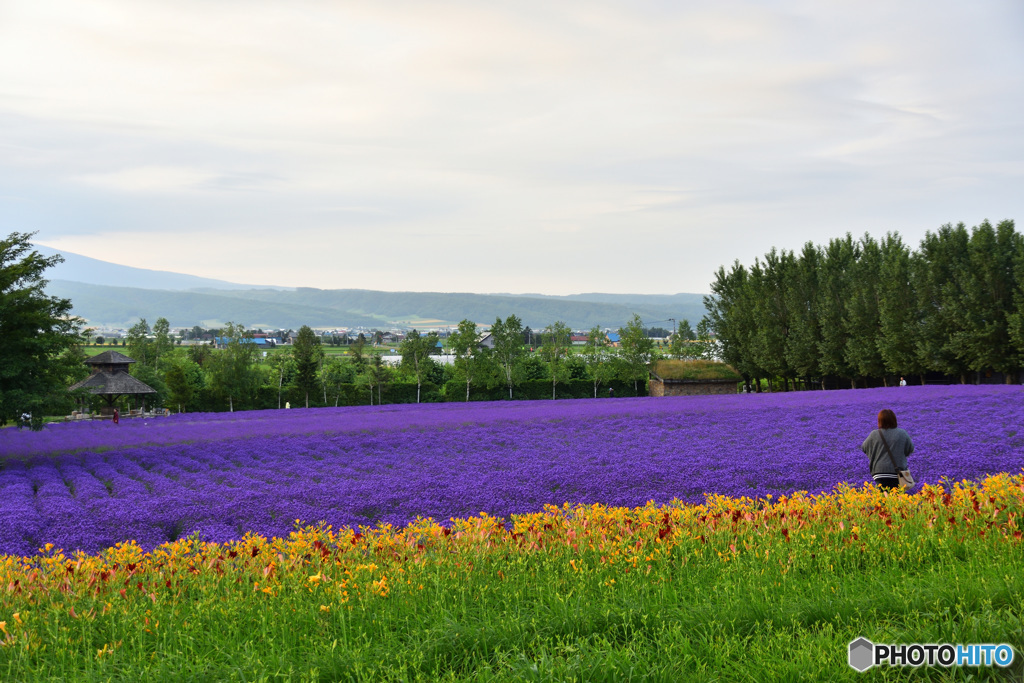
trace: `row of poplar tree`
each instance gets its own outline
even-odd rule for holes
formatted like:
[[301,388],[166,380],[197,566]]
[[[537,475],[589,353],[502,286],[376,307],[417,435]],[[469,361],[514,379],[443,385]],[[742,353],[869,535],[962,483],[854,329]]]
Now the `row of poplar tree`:
[[1024,362],[1024,237],[1015,231],[1014,222],[1008,219],[995,226],[986,221],[970,229],[961,223],[926,233],[917,250],[912,251],[895,232],[877,240],[868,235],[856,240],[849,234],[820,247],[808,242],[799,253],[774,248],[748,268],[737,262],[729,269],[719,267],[705,303],[722,358],[748,379],[780,380],[786,389],[800,381],[807,387],[888,385],[902,376],[912,381],[951,379],[965,383],[1000,373],[1006,383],[1013,383]]

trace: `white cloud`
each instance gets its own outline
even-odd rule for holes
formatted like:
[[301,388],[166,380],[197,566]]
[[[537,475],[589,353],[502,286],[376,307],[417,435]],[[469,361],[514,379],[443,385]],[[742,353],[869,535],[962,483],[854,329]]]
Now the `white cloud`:
[[[612,288],[649,292],[704,291],[717,265],[851,231],[899,229],[911,243],[941,222],[1017,217],[1022,170],[1022,11],[1015,2],[781,3],[489,2],[381,3],[327,2],[99,0],[87,6],[67,0],[36,0],[0,8],[0,124],[0,213],[0,229],[40,229],[42,242],[109,259],[109,235],[124,235],[124,262],[159,258],[159,267],[249,282],[271,269],[285,285],[341,286],[338,270],[392,289],[439,289],[564,292],[610,288],[606,274],[625,267],[637,273]],[[184,226],[202,236],[202,256],[178,248]],[[654,255],[680,261],[668,271],[643,265]]]
[[217,174],[199,169],[174,167],[150,166],[143,166],[111,172],[88,174],[78,178],[83,183],[101,188],[124,192],[173,192],[194,191],[204,184],[213,182],[217,178]]

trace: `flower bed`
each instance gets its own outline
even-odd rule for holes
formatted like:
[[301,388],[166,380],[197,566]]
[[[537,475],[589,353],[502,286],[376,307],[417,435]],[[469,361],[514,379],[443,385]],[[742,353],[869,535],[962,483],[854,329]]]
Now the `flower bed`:
[[0,553],[30,555],[45,543],[93,552],[133,539],[146,549],[193,534],[218,543],[252,532],[269,537],[286,535],[297,519],[307,523],[323,521],[339,529],[385,522],[401,526],[419,516],[444,520],[484,513],[501,516],[534,512],[549,504],[642,505],[650,500],[700,502],[707,493],[761,499],[801,490],[826,491],[841,483],[859,485],[868,479],[866,459],[858,448],[882,407],[892,408],[917,445],[910,465],[919,481],[975,479],[994,472],[1018,473],[1024,463],[1024,388],[1012,386],[952,386],[732,396],[416,405],[184,415],[111,424],[57,424],[40,433],[0,431]]

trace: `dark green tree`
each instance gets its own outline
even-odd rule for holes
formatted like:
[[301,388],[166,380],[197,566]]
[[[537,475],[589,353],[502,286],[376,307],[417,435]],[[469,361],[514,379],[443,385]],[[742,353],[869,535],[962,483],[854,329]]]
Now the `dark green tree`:
[[990,370],[1005,373],[1008,382],[1013,372],[1020,368],[1020,359],[1010,334],[1010,322],[1014,309],[1014,293],[1021,285],[1014,272],[1016,256],[1021,249],[1021,236],[1015,232],[1013,221],[1003,221],[996,227],[985,221],[972,230],[968,246],[967,267],[963,283],[961,307],[965,323],[954,339],[957,354],[966,364],[968,369],[977,373]]
[[13,233],[0,242],[0,339],[3,345],[0,355],[0,425],[17,418],[24,412],[32,413],[34,420],[33,427],[41,428],[43,415],[64,412],[72,403],[66,387],[87,373],[77,346],[80,342],[81,319],[73,316],[71,300],[46,295],[44,289],[47,283],[43,275],[47,269],[63,261],[61,256],[44,257],[32,248],[31,239],[35,233]]
[[[1018,369],[1024,362],[1024,244],[1024,240],[1018,240],[1014,260],[1014,277],[1016,284],[1013,294],[1013,306],[1008,318],[1008,332],[1013,345],[1013,350],[1016,356]],[[1011,382],[1011,377],[1007,376],[1007,382]]]
[[911,253],[898,234],[890,233],[880,242],[881,258],[878,286],[878,301],[880,325],[879,349],[887,373],[897,376],[920,375],[923,384],[925,369],[922,365],[917,352],[920,330],[920,318],[918,300],[911,262]]
[[309,408],[309,395],[317,389],[318,374],[324,354],[319,337],[315,333],[309,326],[303,325],[299,330],[293,343],[292,354],[295,370],[295,383],[299,391],[304,396],[305,408]]
[[155,358],[153,341],[150,337],[151,329],[145,318],[140,318],[140,320],[129,328],[126,335],[126,353],[134,360],[138,366],[146,366],[153,365]]
[[354,370],[357,375],[361,375],[365,370],[368,358],[367,340],[364,334],[360,333],[350,345],[348,351]]
[[791,321],[785,348],[786,360],[795,375],[802,378],[806,387],[810,387],[811,379],[821,376],[820,357],[821,329],[818,317],[820,260],[821,252],[816,246],[808,241],[797,258],[787,280],[784,284],[785,289],[786,305]]
[[754,332],[754,292],[749,280],[749,272],[737,260],[728,272],[723,267],[719,268],[711,285],[711,293],[703,299],[711,329],[719,344],[721,358],[743,375],[748,387],[752,379],[756,387],[760,391],[759,377],[763,376],[763,371],[753,362],[752,343]]
[[187,353],[189,358],[199,366],[203,368],[213,352],[213,347],[206,343],[200,343],[188,347]]
[[882,341],[878,288],[881,274],[882,254],[878,242],[867,234],[859,241],[859,257],[850,267],[844,322],[847,335],[845,347],[845,361],[856,375],[865,378],[885,376],[885,364],[880,350]]
[[795,374],[786,357],[786,349],[792,323],[786,293],[786,284],[795,268],[795,259],[791,251],[777,252],[774,248],[765,255],[764,264],[756,260],[750,271],[750,283],[754,292],[754,322],[753,349],[754,361],[770,378],[779,377],[783,378],[784,388],[788,390],[788,380]]
[[846,352],[848,329],[846,301],[851,289],[850,279],[853,265],[859,257],[859,247],[848,232],[845,237],[832,239],[822,253],[819,283],[818,315],[821,335],[820,348],[820,369],[823,375],[834,375],[848,380],[855,387],[856,370],[850,366]]
[[137,398],[141,403],[141,408],[155,409],[163,406],[166,402],[169,391],[162,374],[152,366],[136,364],[131,369],[132,376],[155,390],[156,394],[146,394]]
[[167,389],[166,406],[179,412],[186,412],[195,409],[203,389],[205,381],[201,367],[187,356],[180,356],[172,361],[164,376],[164,382]]
[[967,312],[962,309],[965,299],[964,287],[969,268],[969,234],[964,224],[944,225],[935,233],[927,232],[913,261],[921,319],[918,346],[919,358],[924,368],[959,377],[962,384],[966,382],[966,376],[969,366],[962,352],[961,338],[967,323]]

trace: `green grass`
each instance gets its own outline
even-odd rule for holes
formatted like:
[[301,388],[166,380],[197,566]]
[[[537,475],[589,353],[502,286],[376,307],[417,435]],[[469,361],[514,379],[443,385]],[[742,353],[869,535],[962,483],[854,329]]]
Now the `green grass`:
[[[6,680],[108,680],[471,680],[735,680],[858,680],[862,677],[845,665],[847,643],[863,634],[876,642],[1013,642],[1020,648],[1024,571],[1019,557],[997,567],[981,556],[910,573],[896,566],[849,574],[798,571],[788,578],[750,562],[721,567],[701,562],[684,566],[682,557],[669,557],[652,574],[608,572],[595,557],[580,561],[581,575],[538,558],[477,560],[473,570],[453,577],[432,567],[414,576],[425,588],[394,590],[389,597],[363,600],[350,612],[338,607],[321,613],[324,595],[295,584],[274,598],[249,590],[204,597],[199,594],[147,605],[145,598],[129,616],[60,619],[50,631],[50,648],[32,655],[9,648],[0,653],[0,669]],[[937,669],[913,673],[936,681],[972,672],[979,680],[997,680],[1001,670],[949,671]],[[909,678],[911,670],[872,673],[869,680]],[[159,626],[149,632],[137,627],[146,617]],[[97,657],[109,643],[118,643],[109,658]],[[90,608],[99,614],[105,602],[99,599]],[[65,649],[55,647],[66,636],[72,641]]]
[[736,381],[741,381],[743,377],[730,366],[721,362],[702,360],[660,360],[654,364],[653,372],[663,379],[682,380],[715,380],[726,379]]

